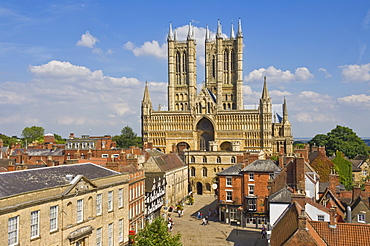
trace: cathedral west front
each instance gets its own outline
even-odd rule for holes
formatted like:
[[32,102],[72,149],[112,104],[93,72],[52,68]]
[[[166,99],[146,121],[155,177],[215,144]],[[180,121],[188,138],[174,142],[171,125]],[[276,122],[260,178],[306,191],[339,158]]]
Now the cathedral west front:
[[244,109],[243,100],[243,36],[241,23],[240,19],[235,33],[232,25],[229,38],[224,38],[220,22],[218,22],[216,37],[211,37],[207,26],[205,37],[205,79],[199,93],[197,89],[196,41],[191,23],[186,40],[177,40],[177,36],[171,25],[167,36],[168,48],[168,110],[160,109],[156,111],[153,109],[148,86],[146,84],[142,105],[142,135],[144,145],[150,144],[155,148],[166,153],[175,152],[186,153],[186,160],[189,165],[191,188],[201,194],[205,192],[211,192],[211,187],[216,173],[231,165],[235,164],[236,156],[246,152],[255,153],[261,153],[265,156],[276,156],[280,151],[290,155],[293,151],[293,139],[289,121],[286,100],[283,104],[283,116],[276,119],[272,111],[272,103],[269,93],[266,80],[261,81],[262,92],[257,109]]

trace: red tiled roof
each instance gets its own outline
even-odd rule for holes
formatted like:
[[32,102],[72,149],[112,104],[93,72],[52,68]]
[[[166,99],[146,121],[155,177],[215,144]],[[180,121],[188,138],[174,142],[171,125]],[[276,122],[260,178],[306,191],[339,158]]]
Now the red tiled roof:
[[314,229],[327,244],[331,246],[370,246],[370,225],[364,224],[341,223],[337,223],[336,228],[329,228],[329,222],[315,221],[308,221]]

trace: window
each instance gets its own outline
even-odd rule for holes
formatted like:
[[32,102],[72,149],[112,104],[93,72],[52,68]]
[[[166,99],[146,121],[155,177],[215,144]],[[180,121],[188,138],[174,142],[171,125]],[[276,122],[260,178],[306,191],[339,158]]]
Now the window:
[[231,158],[231,163],[236,163],[236,158],[234,157]]
[[80,222],[84,221],[83,220],[83,199],[79,199],[81,200],[77,200],[77,223]]
[[96,201],[96,213],[97,215],[101,215],[102,213],[102,194],[97,194]]
[[193,156],[191,156],[190,161],[191,163],[195,163],[195,157]]
[[226,191],[226,201],[232,201],[232,191]]
[[203,167],[202,172],[203,177],[207,177],[207,168],[205,167]]
[[317,220],[320,221],[324,221],[324,215],[317,215]]
[[109,191],[108,194],[108,211],[112,211],[113,209],[113,191]]
[[8,219],[8,245],[14,245],[18,244],[18,224],[19,216],[17,216]]
[[247,199],[247,210],[250,211],[256,211],[256,206],[257,208],[256,204],[256,200],[258,199]]
[[123,189],[119,189],[118,192],[118,202],[119,208],[123,207]]
[[363,176],[367,176],[367,170],[362,170],[362,174]]
[[102,158],[108,158],[109,155],[107,154],[102,154]]
[[111,224],[108,224],[108,246],[113,246],[113,223],[109,223]]
[[248,195],[250,196],[254,196],[254,185],[248,185]]
[[119,226],[118,231],[118,238],[119,242],[122,242],[123,240],[123,219],[120,219],[118,222],[118,228]]
[[227,186],[231,187],[232,185],[232,178],[230,177],[226,177],[226,186]]
[[102,246],[102,228],[98,228],[96,231],[96,246]]
[[191,167],[190,172],[190,176],[195,177],[195,167]]
[[203,158],[203,163],[207,163],[207,157],[205,155]]
[[366,221],[366,219],[365,214],[358,214],[357,216],[359,224],[360,223],[365,223]]
[[50,207],[50,231],[54,231],[58,229],[58,206],[54,206]]
[[30,223],[31,231],[31,238],[34,238],[39,236],[39,215],[40,211],[39,210],[31,212],[31,219]]
[[113,153],[112,158],[118,158],[119,156],[119,154],[114,154]]
[[249,180],[252,181],[254,180],[254,173],[249,173]]
[[217,157],[217,158],[216,162],[219,163],[221,163],[221,157]]

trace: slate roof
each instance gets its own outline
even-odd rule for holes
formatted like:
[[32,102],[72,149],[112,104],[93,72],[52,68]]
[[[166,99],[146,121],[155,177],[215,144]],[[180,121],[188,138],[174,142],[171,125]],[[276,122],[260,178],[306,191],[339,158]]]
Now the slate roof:
[[121,174],[119,173],[97,165],[90,163],[81,164],[63,165],[51,167],[40,168],[29,170],[25,170],[2,173],[0,173],[0,198],[2,198],[19,194],[38,190],[67,185],[71,182],[66,177],[66,175],[82,175],[91,180]]
[[218,176],[227,176],[225,175],[230,176],[242,176],[241,170],[242,168],[242,163],[238,163],[240,164],[236,164],[225,169],[215,174]]
[[283,188],[271,195],[270,195],[268,199],[270,203],[291,203],[291,196],[293,192],[293,190],[289,187],[283,187]]
[[337,223],[336,228],[329,228],[329,222],[315,221],[308,221],[314,229],[324,241],[327,245],[340,246],[368,246],[370,241],[370,225],[366,224],[340,223]]
[[54,149],[56,150],[50,149],[15,149],[12,153],[11,157],[12,156],[16,156],[18,152],[22,153],[26,152],[29,156],[63,156],[64,154],[64,150],[62,149]]
[[165,172],[173,170],[186,166],[176,153],[171,153],[169,154],[162,154],[164,155],[153,156],[154,159],[161,170],[161,171]]
[[271,160],[256,160],[244,168],[243,167],[242,171],[253,172],[280,172],[281,170],[281,168],[277,166],[275,162]]

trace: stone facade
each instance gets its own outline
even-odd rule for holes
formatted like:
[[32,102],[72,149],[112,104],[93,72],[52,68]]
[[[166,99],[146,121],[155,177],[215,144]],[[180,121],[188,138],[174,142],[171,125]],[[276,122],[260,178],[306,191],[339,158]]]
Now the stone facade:
[[230,38],[224,38],[219,23],[216,38],[212,40],[207,27],[205,42],[205,82],[197,95],[196,72],[196,45],[193,28],[190,24],[187,41],[178,41],[171,27],[167,38],[168,44],[168,111],[160,107],[158,111],[153,110],[148,85],[146,85],[142,104],[142,134],[144,145],[152,143],[153,147],[166,153],[175,152],[181,152],[185,149],[200,151],[262,151],[267,155],[275,155],[282,150],[288,154],[292,153],[292,147],[293,139],[291,133],[291,126],[288,119],[287,106],[285,100],[283,107],[283,116],[273,122],[272,104],[267,87],[266,78],[259,104],[256,109],[244,109],[243,100],[243,76],[242,72],[243,62],[243,36],[240,20],[236,36],[232,28]]
[[82,245],[98,245],[99,240],[104,245],[111,241],[113,245],[126,245],[128,241],[129,222],[128,217],[128,174],[121,174],[95,165],[90,163],[67,166],[50,167],[16,172],[2,173],[0,178],[2,190],[0,192],[0,231],[3,232],[0,245]]

